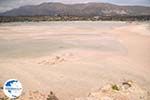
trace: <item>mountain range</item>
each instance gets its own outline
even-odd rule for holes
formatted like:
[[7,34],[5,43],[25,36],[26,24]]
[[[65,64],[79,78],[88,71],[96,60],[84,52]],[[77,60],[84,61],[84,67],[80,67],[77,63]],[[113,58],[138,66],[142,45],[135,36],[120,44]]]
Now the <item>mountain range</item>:
[[0,14],[0,16],[105,16],[126,15],[136,16],[141,15],[150,15],[150,7],[138,6],[122,6],[106,3],[92,3],[74,4],[66,4],[55,2],[55,3],[50,2],[48,3],[44,3],[37,5],[32,5],[24,6],[10,10]]

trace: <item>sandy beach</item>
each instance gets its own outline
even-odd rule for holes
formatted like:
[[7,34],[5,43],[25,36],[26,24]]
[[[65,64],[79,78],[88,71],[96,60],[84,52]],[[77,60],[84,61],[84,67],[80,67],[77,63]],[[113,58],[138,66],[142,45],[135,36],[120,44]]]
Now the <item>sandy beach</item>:
[[90,22],[92,21],[75,21],[77,22],[71,21],[73,22],[38,22],[10,23],[0,24],[0,82],[3,83],[9,79],[17,79],[21,81],[25,93],[35,90],[44,92],[45,93],[52,91],[55,93],[60,100],[74,100],[74,98],[82,97],[87,96],[89,92],[94,91],[98,89],[106,84],[117,83],[126,80],[132,80],[139,84],[140,86],[150,92],[150,26],[150,22],[131,22],[133,23],[126,22],[104,21]]

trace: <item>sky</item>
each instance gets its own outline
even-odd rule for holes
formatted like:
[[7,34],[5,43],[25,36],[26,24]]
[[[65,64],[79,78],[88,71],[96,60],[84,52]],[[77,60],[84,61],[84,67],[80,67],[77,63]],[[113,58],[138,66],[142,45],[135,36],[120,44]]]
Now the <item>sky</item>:
[[75,3],[80,3],[95,2],[100,2],[111,3],[121,5],[137,5],[146,6],[150,6],[150,0],[0,0],[0,12],[4,12],[8,10],[10,10],[14,8],[17,8],[21,6],[28,5],[35,5],[46,2],[60,2],[69,4],[72,3],[70,4]]

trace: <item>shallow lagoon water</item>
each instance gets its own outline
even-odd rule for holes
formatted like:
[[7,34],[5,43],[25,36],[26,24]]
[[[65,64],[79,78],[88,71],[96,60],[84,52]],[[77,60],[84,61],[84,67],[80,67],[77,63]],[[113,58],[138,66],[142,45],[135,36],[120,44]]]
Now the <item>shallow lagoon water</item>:
[[[111,38],[104,39],[103,36],[101,39],[101,33],[95,32],[95,30],[106,30],[125,25],[126,24],[128,23],[123,22],[74,22],[26,22],[22,23],[18,22],[19,23],[9,23],[1,24],[0,27],[0,57],[12,58],[15,57],[34,57],[47,55],[47,53],[51,52],[55,52],[59,50],[73,48],[94,49],[98,49],[104,51],[117,51],[126,52],[126,51],[122,49],[125,49],[118,40],[115,40],[113,36],[112,38],[110,33],[102,33],[107,35]],[[80,30],[82,31],[78,33],[73,31],[76,31],[76,29]],[[99,44],[95,43],[99,40]],[[92,40],[89,43],[88,40]],[[65,30],[67,30],[68,28],[69,32]],[[60,28],[60,31],[56,31],[59,30]],[[88,32],[86,31],[89,30]]]

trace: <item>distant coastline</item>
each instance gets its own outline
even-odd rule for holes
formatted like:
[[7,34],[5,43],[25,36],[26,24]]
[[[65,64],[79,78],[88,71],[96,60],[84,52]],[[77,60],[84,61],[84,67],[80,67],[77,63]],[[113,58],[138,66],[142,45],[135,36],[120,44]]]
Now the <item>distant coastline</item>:
[[150,20],[150,7],[140,6],[121,6],[108,3],[90,3],[72,4],[65,4],[58,2],[50,2],[48,3],[44,3],[37,5],[30,5],[22,6],[18,8],[13,9],[2,13],[0,13],[0,22],[22,22],[27,21],[31,22],[46,21],[101,21],[99,20],[106,21],[145,21]]
[[11,22],[32,22],[47,21],[149,21],[150,19],[150,15],[143,15],[139,16],[91,16],[87,17],[81,16],[0,16],[0,23]]

